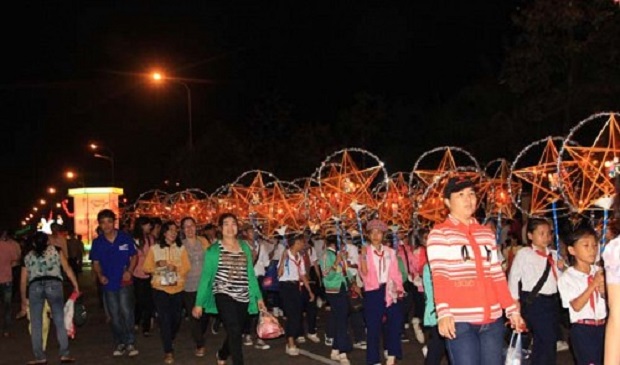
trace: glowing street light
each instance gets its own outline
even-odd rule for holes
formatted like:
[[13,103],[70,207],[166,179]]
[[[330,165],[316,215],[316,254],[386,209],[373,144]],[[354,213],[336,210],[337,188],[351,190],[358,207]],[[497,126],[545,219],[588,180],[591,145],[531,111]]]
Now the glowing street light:
[[111,165],[111,175],[112,185],[116,184],[115,183],[114,172],[115,168],[114,167],[114,154],[109,148],[105,148],[101,146],[94,143],[90,143],[92,144],[89,144],[90,149],[94,151],[102,150],[106,150],[108,154],[95,153],[94,152],[93,157],[103,159],[109,161]]
[[76,173],[72,171],[68,171],[65,173],[65,177],[70,180],[72,180],[76,177]]
[[156,71],[149,74],[152,81],[159,84],[165,81],[171,81],[182,85],[186,89],[187,95],[188,122],[189,124],[188,147],[190,151],[193,149],[192,116],[192,110],[191,91],[189,87],[185,82],[181,81],[176,78],[166,77],[161,73]]

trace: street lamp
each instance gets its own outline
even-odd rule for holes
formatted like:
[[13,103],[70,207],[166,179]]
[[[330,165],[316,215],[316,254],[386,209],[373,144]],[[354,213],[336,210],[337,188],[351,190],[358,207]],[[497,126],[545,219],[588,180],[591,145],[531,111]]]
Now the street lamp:
[[192,110],[191,91],[188,85],[184,82],[176,78],[165,77],[162,73],[157,72],[153,72],[150,77],[154,83],[161,83],[168,80],[182,85],[186,89],[187,95],[188,122],[189,126],[188,139],[188,147],[190,151],[193,149],[192,116]]
[[71,181],[79,179],[79,182],[83,188],[85,185],[83,177],[75,172],[71,170],[69,170],[64,173],[64,177],[68,180]]
[[115,176],[114,169],[115,171],[114,162],[114,154],[109,148],[105,148],[94,143],[91,143],[89,146],[91,150],[95,151],[102,150],[106,150],[106,154],[96,153],[96,152],[92,155],[96,158],[98,158],[106,160],[110,162],[111,166],[111,174],[112,186],[116,185],[115,184]]

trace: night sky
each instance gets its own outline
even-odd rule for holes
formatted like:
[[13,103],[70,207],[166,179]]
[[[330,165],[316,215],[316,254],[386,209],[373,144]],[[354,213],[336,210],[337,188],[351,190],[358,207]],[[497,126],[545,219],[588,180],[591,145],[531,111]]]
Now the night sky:
[[[242,6],[229,2],[205,2],[200,6],[181,6],[179,1],[161,2],[108,1],[95,5],[63,5],[59,2],[44,2],[7,13],[2,27],[3,67],[0,90],[2,137],[0,164],[2,168],[0,223],[16,227],[38,199],[45,197],[48,185],[64,189],[74,185],[62,181],[63,170],[72,169],[83,175],[87,186],[108,184],[110,176],[109,162],[93,158],[86,145],[94,141],[109,147],[115,154],[117,180],[131,200],[145,190],[160,187],[168,177],[164,162],[187,141],[186,91],[178,83],[156,87],[146,79],[146,73],[156,69],[185,80],[192,90],[194,141],[211,132],[216,122],[242,129],[258,100],[274,92],[293,107],[296,124],[335,120],[340,110],[351,106],[356,92],[367,92],[404,105],[414,104],[422,107],[446,100],[479,77],[497,77],[511,29],[510,16],[516,1],[302,2],[247,2]],[[421,151],[446,144],[445,140],[415,134],[398,142],[404,158],[385,161],[390,172],[410,170]],[[210,192],[230,179],[213,171],[213,177],[199,188]],[[287,178],[311,175],[311,169],[272,171]],[[380,126],[380,130],[415,130],[416,126],[393,124]],[[220,136],[221,151],[237,148]],[[317,165],[326,156],[309,156]],[[371,151],[384,158],[381,145]],[[246,170],[240,165],[235,176]],[[424,123],[413,118],[406,123]],[[294,143],[284,138],[283,143]]]

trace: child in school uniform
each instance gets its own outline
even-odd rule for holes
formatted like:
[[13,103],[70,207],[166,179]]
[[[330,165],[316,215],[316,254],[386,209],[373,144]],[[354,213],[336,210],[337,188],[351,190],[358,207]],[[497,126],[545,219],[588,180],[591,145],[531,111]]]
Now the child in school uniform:
[[391,365],[395,364],[396,359],[402,359],[401,337],[403,316],[398,299],[402,297],[404,292],[401,274],[395,250],[382,244],[384,235],[388,228],[386,224],[377,218],[368,222],[366,227],[370,240],[370,244],[363,248],[360,260],[360,270],[364,284],[364,299],[363,304],[367,330],[367,352],[366,361],[368,365],[380,364],[380,337],[383,318],[386,317],[387,336],[383,341],[388,354],[386,364]]
[[440,365],[442,359],[446,352],[445,341],[443,337],[439,335],[434,299],[432,278],[429,264],[427,262],[423,267],[423,281],[425,297],[424,320],[424,325],[429,331],[429,337],[427,345],[424,346],[422,350],[425,357],[424,365]]
[[590,227],[582,227],[572,232],[565,238],[572,264],[560,277],[558,284],[563,306],[569,309],[571,326],[570,333],[573,351],[577,365],[603,364],[603,354],[605,327],[607,313],[605,295],[605,284],[603,271],[595,265],[599,248],[596,232]]
[[307,271],[302,254],[305,243],[303,235],[299,234],[294,234],[290,240],[289,247],[283,252],[278,265],[278,272],[280,291],[280,296],[286,317],[285,332],[287,343],[285,353],[291,356],[299,356],[299,350],[296,345],[295,340],[301,333],[301,328],[303,316],[302,309],[302,291],[301,286],[303,285],[308,293],[310,302],[314,301],[314,294],[311,289],[307,278]]
[[[511,295],[520,302],[522,314],[533,337],[533,346],[530,360],[532,365],[556,364],[556,342],[558,338],[558,289],[557,285],[558,271],[557,252],[548,248],[552,241],[553,237],[550,223],[546,219],[533,218],[528,221],[527,230],[527,237],[531,245],[518,251],[512,263],[508,281]],[[559,265],[563,267],[563,263],[561,260]]]

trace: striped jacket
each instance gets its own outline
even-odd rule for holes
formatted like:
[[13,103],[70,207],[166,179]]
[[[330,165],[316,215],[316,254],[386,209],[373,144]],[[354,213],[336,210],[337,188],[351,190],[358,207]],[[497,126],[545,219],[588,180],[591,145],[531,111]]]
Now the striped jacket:
[[511,316],[518,308],[509,291],[505,275],[498,259],[498,252],[494,234],[490,229],[479,224],[476,220],[472,218],[469,225],[465,225],[450,215],[444,222],[436,225],[429,235],[427,243],[427,254],[432,274],[436,310],[438,319],[449,316],[453,316],[456,322],[466,322],[476,324],[491,323],[502,316],[502,309],[506,310],[507,317]]

